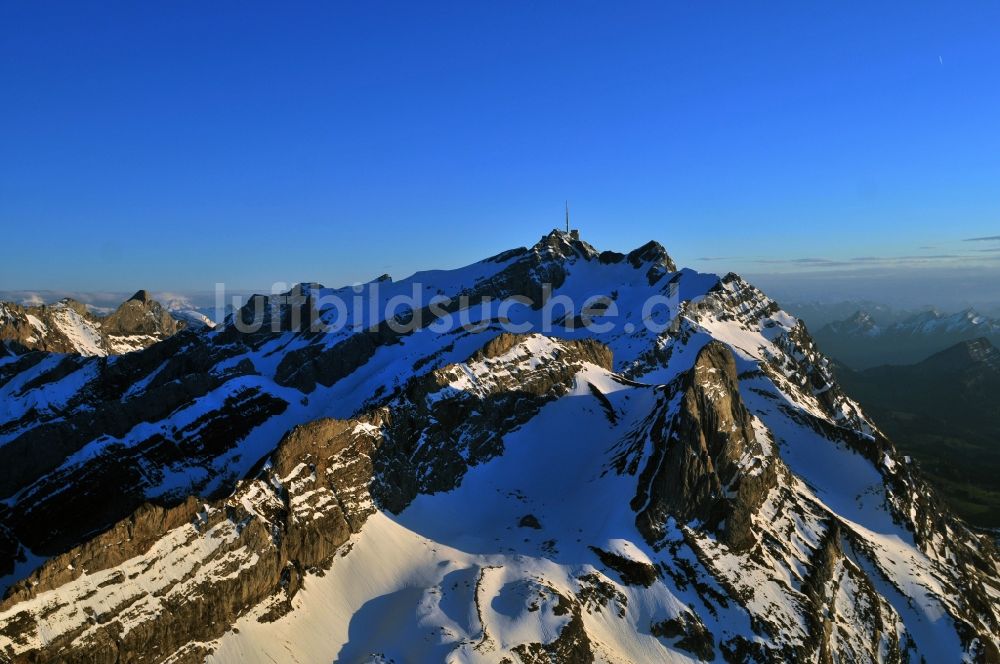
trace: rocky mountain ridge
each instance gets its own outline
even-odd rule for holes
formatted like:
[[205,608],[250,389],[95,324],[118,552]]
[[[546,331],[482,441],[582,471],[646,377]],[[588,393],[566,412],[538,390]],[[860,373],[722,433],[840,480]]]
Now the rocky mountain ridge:
[[[300,285],[294,298],[253,302],[235,316],[265,324],[242,332],[235,319],[202,335],[176,335],[145,350],[107,359],[29,353],[0,358],[0,573],[9,589],[0,607],[0,652],[13,661],[51,662],[442,661],[506,662],[821,661],[998,661],[1000,570],[995,546],[954,517],[868,416],[842,389],[804,326],[744,279],[677,269],[662,246],[652,242],[627,254],[598,250],[573,235],[554,231],[530,248],[515,249],[458,270],[427,272],[361,292]],[[414,288],[450,299],[444,306],[355,321]],[[286,325],[315,304],[329,328],[321,332]],[[548,329],[546,301],[578,303]],[[367,298],[358,309],[318,305],[337,296]],[[583,315],[586,300],[602,304]]]
[[0,302],[0,338],[12,351],[37,350],[58,353],[73,353],[88,356],[101,356],[122,354],[144,348],[169,337],[188,326],[187,322],[176,319],[144,290],[140,290],[105,317],[96,315],[84,304],[67,297],[54,304],[24,306],[8,302]]

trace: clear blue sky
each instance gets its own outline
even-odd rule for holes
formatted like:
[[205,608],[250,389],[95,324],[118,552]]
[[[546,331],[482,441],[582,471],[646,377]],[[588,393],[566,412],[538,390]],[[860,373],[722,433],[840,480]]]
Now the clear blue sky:
[[[384,2],[321,3],[185,2],[59,3],[0,0],[0,289],[207,289],[220,280],[234,287],[264,289],[277,280],[344,284],[389,272],[398,278],[422,268],[458,266],[512,246],[529,244],[562,220],[563,199],[570,199],[575,223],[596,247],[625,250],[658,238],[681,263],[713,271],[759,272],[821,269],[914,256],[965,256],[996,263],[1000,242],[961,242],[965,238],[1000,235],[1000,4],[993,2],[666,3]],[[929,258],[920,263],[940,267],[955,259]]]

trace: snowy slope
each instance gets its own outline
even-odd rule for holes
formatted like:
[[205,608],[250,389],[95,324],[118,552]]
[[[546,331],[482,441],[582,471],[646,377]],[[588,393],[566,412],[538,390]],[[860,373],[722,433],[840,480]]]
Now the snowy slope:
[[[528,250],[515,250],[459,270],[427,272],[362,291],[358,310],[324,309],[324,318],[366,316],[366,326],[315,335],[271,326],[242,334],[233,322],[196,337],[176,338],[116,359],[100,371],[84,358],[1,364],[0,485],[6,495],[0,550],[8,552],[8,596],[0,605],[0,652],[41,661],[388,661],[920,661],[996,661],[1000,590],[996,550],[948,513],[858,406],[837,387],[828,364],[799,322],[742,279],[677,270],[661,247],[651,243],[627,255],[603,252],[556,231]],[[538,294],[542,280],[575,303],[603,295],[620,313],[608,329],[543,329],[543,310],[520,306],[502,310],[498,297]],[[397,334],[369,317],[370,305],[413,293],[414,284],[434,295],[472,297],[455,318]],[[304,287],[313,302],[355,292]],[[643,312],[651,295],[663,295],[670,306]],[[503,327],[521,323],[523,334],[506,334]]]

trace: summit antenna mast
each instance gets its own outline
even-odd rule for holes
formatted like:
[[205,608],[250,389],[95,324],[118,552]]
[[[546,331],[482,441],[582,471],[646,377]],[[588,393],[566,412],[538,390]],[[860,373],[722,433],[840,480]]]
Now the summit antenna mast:
[[568,199],[565,204],[565,217],[566,229],[566,233],[569,234],[570,230],[569,212]]

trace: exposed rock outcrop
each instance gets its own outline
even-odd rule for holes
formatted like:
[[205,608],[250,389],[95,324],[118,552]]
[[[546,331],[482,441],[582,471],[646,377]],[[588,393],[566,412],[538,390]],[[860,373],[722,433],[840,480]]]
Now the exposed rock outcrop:
[[776,481],[773,461],[756,437],[750,415],[741,400],[733,355],[725,345],[713,341],[702,349],[682,384],[678,410],[669,423],[661,422],[650,431],[654,452],[640,478],[640,490],[632,504],[638,510],[637,525],[652,545],[660,540],[666,520],[672,516],[683,522],[696,519],[736,549],[745,549],[755,542],[751,517]]
[[[231,497],[203,504],[192,497],[171,509],[148,505],[89,542],[51,559],[30,576],[10,589],[0,606],[0,612],[29,603],[40,594],[56,588],[62,601],[47,604],[42,616],[7,622],[0,630],[0,636],[30,646],[17,657],[20,662],[161,662],[170,654],[220,636],[245,609],[269,601],[272,619],[288,610],[306,571],[323,567],[375,509],[367,490],[372,474],[371,456],[378,437],[366,422],[322,420],[292,430],[277,447],[273,462],[256,477],[241,484]],[[42,643],[39,620],[59,628]],[[91,605],[106,607],[103,614],[90,609]],[[195,650],[191,657],[204,657],[205,651]]]
[[141,349],[168,338],[186,327],[186,323],[176,319],[144,290],[140,290],[110,314],[102,317],[94,313],[84,304],[68,297],[52,305],[25,306],[0,301],[0,340],[16,343],[21,351],[32,350],[93,356],[117,355]]
[[[58,621],[74,604],[89,598],[94,583],[120,584],[133,572],[128,589],[114,599],[122,608],[94,621],[87,620],[49,640],[47,648],[25,651],[32,661],[159,662],[163,654],[219,636],[245,608],[269,602],[271,620],[290,610],[290,602],[309,571],[326,567],[352,534],[358,532],[379,503],[398,512],[420,492],[444,490],[457,484],[468,467],[502,452],[501,435],[572,386],[574,374],[587,362],[612,363],[609,351],[595,341],[556,342],[537,336],[503,335],[490,340],[461,367],[448,366],[413,381],[394,402],[350,421],[323,419],[293,428],[282,440],[256,477],[240,483],[230,497],[202,504],[193,497],[171,507],[145,505],[101,535],[50,559],[30,576],[9,589],[0,612],[31,601],[41,593],[59,588],[67,603],[47,609]],[[145,573],[162,574],[157,561],[167,564],[171,550],[190,551],[184,576],[200,578],[196,593],[188,583],[173,584],[155,591],[157,602],[139,612],[128,609],[159,583]],[[588,652],[586,634],[574,622],[554,644],[544,644],[540,652]],[[44,626],[24,619],[6,624],[0,635],[21,643],[34,643]],[[457,374],[468,371],[483,378],[463,393],[450,388]],[[527,344],[551,348],[539,366]],[[52,519],[71,513],[72,505],[53,502]],[[22,536],[32,533],[16,515],[10,516]],[[132,565],[142,559],[141,572],[108,571]],[[470,439],[467,456],[458,441],[474,433],[480,440]],[[144,653],[142,643],[160,643],[161,650]],[[494,382],[496,370],[502,365],[508,378]],[[427,449],[411,454],[417,438]],[[25,519],[44,507],[39,505],[25,513]]]

